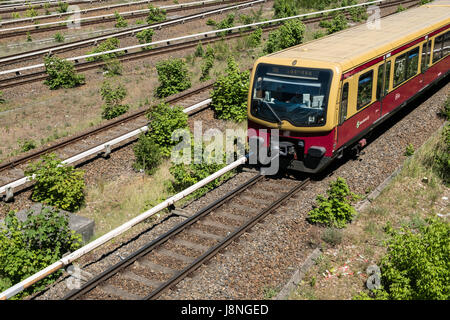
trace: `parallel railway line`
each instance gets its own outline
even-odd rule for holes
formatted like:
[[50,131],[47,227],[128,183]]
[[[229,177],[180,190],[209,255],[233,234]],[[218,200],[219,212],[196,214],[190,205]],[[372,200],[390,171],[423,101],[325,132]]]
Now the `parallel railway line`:
[[[67,21],[61,21],[51,22],[34,25],[23,26],[4,29],[0,29],[0,39],[8,38],[22,35],[39,33],[51,31],[55,31],[65,29],[69,26],[74,23],[74,20],[69,20]],[[202,1],[190,4],[183,4],[170,6],[165,9],[167,13],[178,12],[183,10],[203,8],[223,4],[238,2],[238,0],[218,0],[216,1]],[[77,21],[81,27],[89,25],[101,24],[107,22],[115,21],[116,19],[114,13],[100,16],[80,18]],[[124,18],[136,18],[145,17],[149,14],[149,9],[135,10],[137,11],[121,12],[120,15]]]
[[[198,43],[199,39],[192,40],[188,40],[180,43],[172,43],[168,40],[158,41],[159,44],[164,43],[167,45],[154,48],[150,50],[142,50],[130,52],[125,48],[123,48],[124,53],[116,58],[120,61],[130,61],[144,58],[156,55],[161,55],[176,51],[195,47]],[[44,69],[41,71],[25,74],[18,71],[15,77],[4,78],[0,79],[0,90],[38,81],[45,80],[47,76]],[[242,26],[233,28],[244,30],[220,36],[216,35],[207,37],[207,34],[216,33],[215,31],[204,33],[205,38],[201,39],[202,43],[206,44],[227,39],[238,38],[247,35],[254,31]],[[101,67],[105,65],[105,61],[89,61],[79,62],[75,58],[75,65],[76,71],[81,72]],[[312,17],[303,19],[304,24],[314,24],[330,17]],[[417,3],[417,0],[399,0],[394,3],[392,2],[385,5],[390,7],[399,3]],[[274,24],[274,25],[262,26],[263,32],[268,32],[279,27],[279,23]],[[9,71],[4,71],[0,73],[6,74]],[[122,51],[120,48],[114,51]],[[194,34],[191,38],[195,38]]]
[[[156,299],[183,279],[191,274],[198,268],[255,225],[305,187],[311,181],[307,179],[300,182],[286,179],[276,180],[257,174],[246,182],[212,203],[200,210],[172,229],[128,256],[123,260],[90,280],[78,290],[74,290],[67,294],[63,299]],[[247,203],[252,203],[251,208]]]

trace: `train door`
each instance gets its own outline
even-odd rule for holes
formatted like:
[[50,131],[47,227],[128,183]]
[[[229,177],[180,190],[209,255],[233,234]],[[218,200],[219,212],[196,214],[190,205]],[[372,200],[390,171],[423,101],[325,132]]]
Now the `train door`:
[[391,65],[391,61],[386,59],[386,55],[384,58],[384,62],[378,66],[377,76],[376,99],[379,103],[379,108],[378,117],[381,117],[382,113],[383,105],[383,100],[384,96],[388,93],[389,89],[389,85]]
[[341,86],[340,97],[339,108],[338,119],[337,136],[337,140],[336,142],[337,146],[341,146],[346,139],[345,134],[346,128],[344,127],[345,121],[347,118],[349,102],[349,89],[350,83],[348,79],[343,82]]

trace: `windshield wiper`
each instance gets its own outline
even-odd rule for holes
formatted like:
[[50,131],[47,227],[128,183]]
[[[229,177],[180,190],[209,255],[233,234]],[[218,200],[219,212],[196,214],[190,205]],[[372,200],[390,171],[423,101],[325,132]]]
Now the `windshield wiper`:
[[278,120],[278,124],[281,126],[282,125],[282,121],[277,114],[269,104],[263,100],[259,100],[261,101],[265,104],[272,113],[276,118]]

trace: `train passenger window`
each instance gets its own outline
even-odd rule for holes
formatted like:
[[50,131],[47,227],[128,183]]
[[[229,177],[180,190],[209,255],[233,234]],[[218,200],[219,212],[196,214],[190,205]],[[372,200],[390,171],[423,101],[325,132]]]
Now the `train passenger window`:
[[[384,64],[380,65],[378,69],[377,85],[377,89],[376,94],[377,100],[380,100],[381,96],[382,89],[384,83],[384,87],[383,96],[384,96],[388,93],[389,85],[391,63],[391,62],[392,61],[387,61],[385,66]],[[384,80],[384,72],[386,66],[386,78]]]
[[342,91],[341,102],[340,107],[339,124],[342,124],[345,120],[347,115],[348,97],[349,86],[348,82],[344,84]]
[[429,40],[428,42],[423,44],[422,49],[421,67],[421,71],[424,72],[427,70],[430,58],[431,44],[431,43]]
[[450,52],[450,31],[449,31],[445,34],[445,38],[443,52],[443,57],[447,56]]
[[406,61],[406,54],[402,54],[395,59],[394,72],[394,82],[393,86],[395,87],[402,83],[405,79]]
[[407,74],[406,75],[406,79],[408,79],[412,77],[417,74],[418,70],[419,56],[419,47],[416,48],[408,52],[407,56],[408,56],[407,62],[407,66],[406,70]]
[[357,110],[361,109],[372,101],[372,97],[373,75],[373,70],[372,70],[368,72],[367,72],[359,77],[358,87],[357,104]]
[[444,35],[442,35],[440,36],[435,38],[434,42],[433,55],[433,63],[437,62],[438,60],[442,58],[442,48],[444,41]]

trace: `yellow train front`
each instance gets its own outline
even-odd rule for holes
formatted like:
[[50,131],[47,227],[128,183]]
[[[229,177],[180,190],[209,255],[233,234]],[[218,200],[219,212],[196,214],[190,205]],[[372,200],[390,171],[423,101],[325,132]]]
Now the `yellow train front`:
[[248,101],[248,131],[249,145],[270,146],[270,132],[278,131],[280,161],[285,167],[303,172],[316,173],[324,169],[347,148],[362,148],[366,142],[364,137],[367,133],[399,110],[426,88],[449,74],[450,66],[450,0],[439,0],[427,5],[405,11],[380,20],[382,28],[370,28],[365,24],[301,45],[259,58],[255,63],[252,72]]

